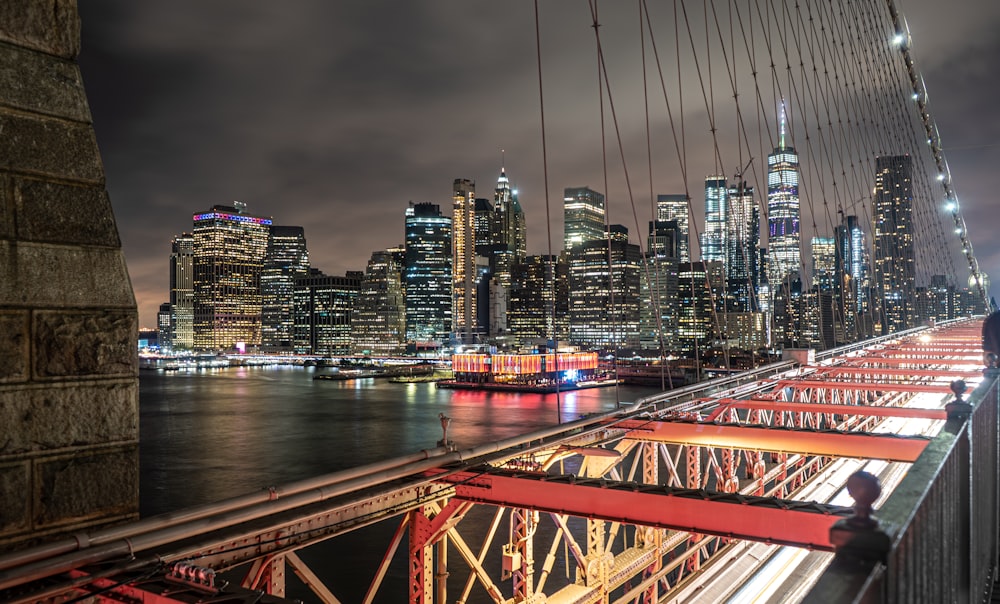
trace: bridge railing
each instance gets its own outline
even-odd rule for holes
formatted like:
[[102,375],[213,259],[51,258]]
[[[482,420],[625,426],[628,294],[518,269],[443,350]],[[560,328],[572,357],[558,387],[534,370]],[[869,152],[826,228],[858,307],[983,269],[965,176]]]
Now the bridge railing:
[[992,370],[968,399],[971,411],[952,413],[944,428],[929,444],[876,515],[880,525],[874,530],[858,529],[846,545],[838,549],[836,557],[806,598],[807,602],[988,602],[998,571],[998,541],[1000,534],[1000,427],[998,379],[1000,371]]

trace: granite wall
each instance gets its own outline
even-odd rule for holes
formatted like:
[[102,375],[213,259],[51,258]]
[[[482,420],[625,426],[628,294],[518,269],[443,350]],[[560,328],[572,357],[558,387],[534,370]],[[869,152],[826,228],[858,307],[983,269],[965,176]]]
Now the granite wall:
[[76,56],[79,52],[80,26],[75,0],[3,0],[0,4],[0,552],[42,539],[136,517],[138,509],[138,437],[137,310],[105,184],[105,177]]

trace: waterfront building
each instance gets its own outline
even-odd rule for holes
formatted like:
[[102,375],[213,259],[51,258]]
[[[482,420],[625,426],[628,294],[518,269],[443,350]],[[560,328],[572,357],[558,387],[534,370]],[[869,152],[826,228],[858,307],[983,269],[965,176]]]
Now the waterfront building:
[[768,280],[774,294],[779,286],[786,283],[785,278],[791,272],[799,272],[801,263],[801,251],[799,181],[799,158],[794,148],[786,144],[786,120],[784,104],[782,103],[780,118],[779,145],[767,158],[768,198],[768,227],[769,269]]
[[159,306],[157,317],[157,342],[158,346],[161,350],[165,350],[171,348],[171,330],[172,306],[168,301]]
[[294,345],[296,353],[330,356],[350,354],[352,342],[352,312],[360,287],[362,276],[361,271],[350,271],[344,276],[329,276],[316,269],[310,269],[308,276],[296,279],[294,299],[295,319],[295,336]]
[[407,340],[425,346],[429,345],[440,346],[448,341],[452,328],[452,218],[441,215],[440,208],[437,204],[410,202],[405,215],[405,254],[404,273]]
[[550,352],[539,354],[499,354],[465,353],[452,355],[452,365],[455,377],[454,383],[473,385],[487,388],[491,386],[507,387],[511,389],[524,388],[555,389],[557,383],[564,387],[575,388],[579,382],[594,379],[599,367],[599,359],[596,352]]
[[373,252],[360,283],[352,314],[352,351],[356,354],[379,356],[391,356],[405,353],[405,301],[402,284],[402,266],[391,250]]
[[604,240],[606,227],[605,197],[600,193],[592,190],[588,187],[566,188],[564,192],[564,249],[569,250],[578,245],[587,241]]
[[678,257],[681,262],[690,262],[689,198],[684,194],[658,194],[656,205],[656,220],[663,221],[676,221],[679,234],[678,243]]
[[569,292],[567,263],[562,256],[529,255],[521,262],[514,265],[509,303],[507,310],[508,326],[511,337],[519,346],[534,345],[541,341],[565,341],[568,337],[568,304]]
[[261,275],[262,319],[262,350],[269,353],[291,353],[294,348],[294,295],[296,279],[308,276],[310,266],[303,226],[281,226],[272,224],[270,228],[267,251]]
[[720,175],[705,177],[705,228],[701,238],[701,257],[704,262],[726,262],[727,235],[728,193],[726,178]]
[[760,241],[759,210],[754,201],[754,188],[738,177],[736,183],[727,190],[728,210],[725,217],[726,223],[726,273],[728,297],[733,303],[727,305],[727,312],[749,312],[758,310],[757,291],[759,284],[758,250]]
[[662,351],[672,351],[676,345],[678,290],[678,269],[681,235],[676,220],[662,221],[650,221],[647,247],[646,268],[640,272],[640,347],[646,350]]
[[571,344],[591,349],[625,347],[638,347],[639,331],[639,280],[641,256],[638,245],[628,243],[628,229],[621,225],[610,225],[607,239],[580,244],[568,253],[570,294],[569,303],[569,339]]
[[170,324],[169,337],[161,341],[173,350],[191,350],[194,346],[194,283],[193,279],[194,239],[191,233],[183,233],[173,238],[171,243],[170,270]]
[[880,334],[892,333],[915,326],[915,310],[913,305],[915,290],[915,268],[913,210],[912,160],[909,155],[881,156],[876,158],[875,192],[873,203],[874,241],[874,286],[880,310],[876,315]]
[[475,182],[469,179],[455,179],[453,185],[452,250],[453,282],[452,313],[452,330],[457,341],[464,343],[472,343],[477,329],[476,265],[476,209]]
[[199,350],[242,351],[259,347],[261,343],[261,314],[262,306],[260,278],[266,252],[271,218],[249,215],[243,203],[235,201],[233,206],[217,205],[205,212],[193,214],[193,231],[194,347]]

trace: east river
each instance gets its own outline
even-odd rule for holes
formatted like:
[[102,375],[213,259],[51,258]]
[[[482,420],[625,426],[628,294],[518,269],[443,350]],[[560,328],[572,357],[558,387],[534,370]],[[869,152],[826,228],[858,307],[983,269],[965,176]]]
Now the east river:
[[[461,449],[526,433],[557,423],[557,395],[439,389],[432,383],[402,384],[372,379],[342,382],[312,379],[315,369],[296,367],[240,368],[185,372],[142,371],[140,375],[140,515],[146,517],[435,447],[442,434],[439,413],[452,418],[448,437]],[[356,532],[299,552],[321,574],[352,578],[329,581],[334,593],[344,602],[360,600],[394,527],[377,527]],[[613,410],[618,402],[630,402],[655,390],[623,386],[560,393],[561,421],[572,421],[584,414]],[[376,602],[405,601],[405,567],[390,574]],[[289,597],[316,600],[290,583]]]

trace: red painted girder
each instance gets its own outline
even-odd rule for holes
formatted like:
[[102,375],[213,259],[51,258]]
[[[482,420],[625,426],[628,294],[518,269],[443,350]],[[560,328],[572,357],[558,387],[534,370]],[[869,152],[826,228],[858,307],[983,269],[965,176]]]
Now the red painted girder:
[[452,474],[441,480],[455,485],[455,497],[483,504],[521,508],[617,522],[774,543],[830,551],[829,530],[833,523],[851,513],[850,508],[805,502],[731,494],[567,476],[527,475],[491,471],[487,474],[469,471]]
[[945,409],[924,409],[900,407],[809,403],[774,401],[765,399],[752,399],[748,400],[734,399],[719,399],[718,404],[729,408],[769,410],[781,412],[785,411],[794,412],[873,416],[884,417],[897,417],[942,420],[948,419]]
[[918,369],[880,368],[865,368],[834,366],[812,366],[809,368],[816,369],[816,374],[823,375],[875,375],[909,377],[938,377],[942,378],[955,377],[969,378],[982,376],[982,371],[966,370]]
[[[925,384],[903,383],[871,382],[858,382],[827,380],[781,380],[776,382],[775,389],[790,387],[797,390],[802,390],[808,388],[835,390],[882,391],[928,393],[952,393],[949,384]],[[971,389],[967,384],[966,391]]]
[[903,357],[907,358],[928,359],[942,363],[951,362],[957,363],[972,362],[976,362],[981,360],[981,355],[967,355],[959,354],[954,351],[939,352],[939,353],[920,351],[884,351],[879,354],[868,355],[868,358],[898,358]]
[[978,366],[983,362],[980,356],[975,362],[942,357],[930,358],[881,357],[883,356],[866,356],[864,357],[854,357],[844,360],[842,364],[851,366],[862,365],[869,363],[876,363],[884,365],[905,365],[909,364],[924,365],[932,365],[936,366],[947,365]]
[[690,445],[733,448],[775,452],[913,462],[927,445],[929,439],[922,437],[907,437],[884,434],[860,433],[705,423],[637,420],[622,420],[614,423],[614,427],[629,430],[625,438]]

